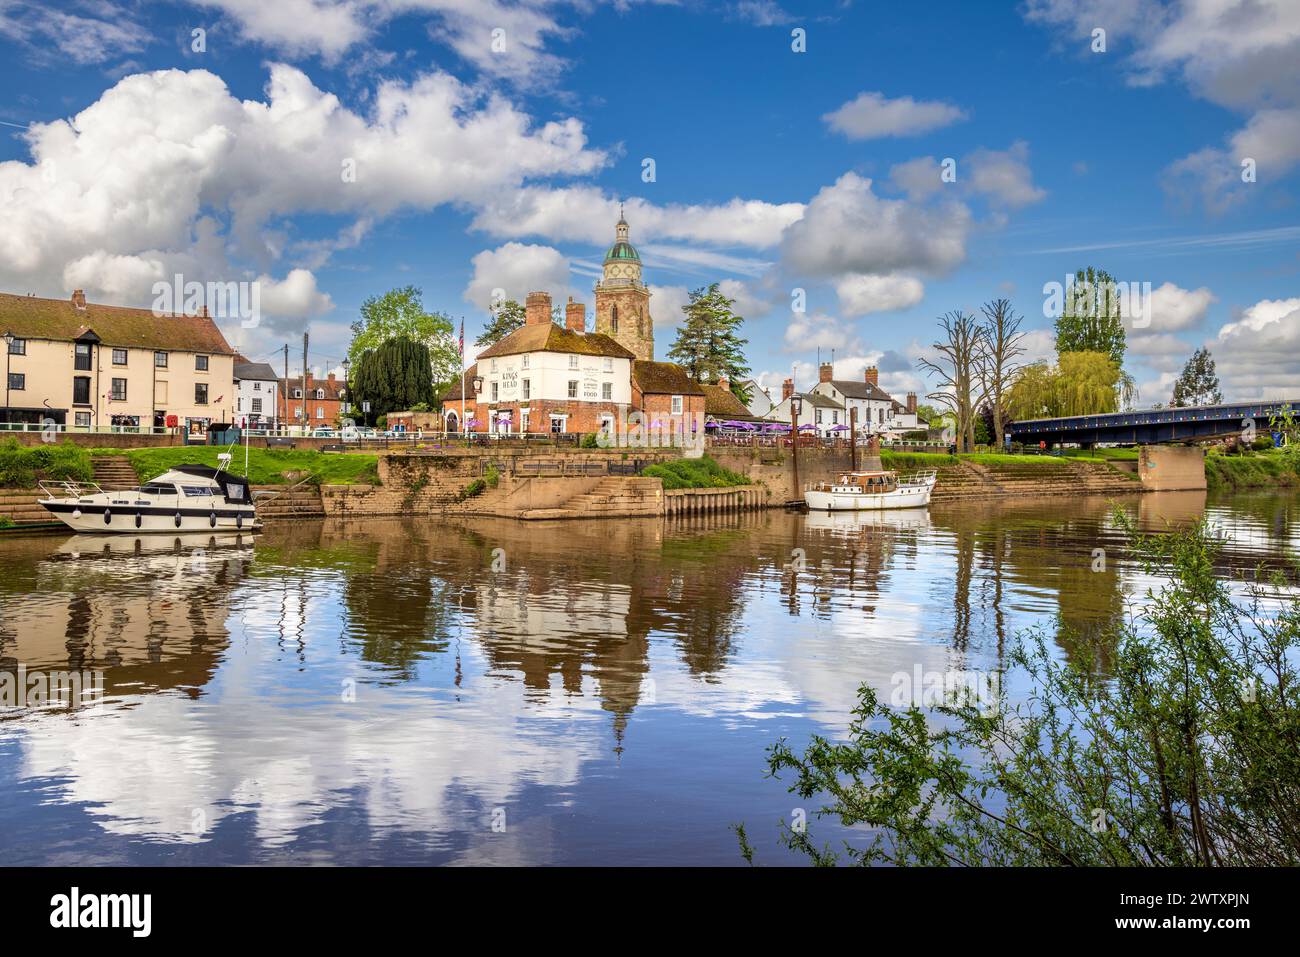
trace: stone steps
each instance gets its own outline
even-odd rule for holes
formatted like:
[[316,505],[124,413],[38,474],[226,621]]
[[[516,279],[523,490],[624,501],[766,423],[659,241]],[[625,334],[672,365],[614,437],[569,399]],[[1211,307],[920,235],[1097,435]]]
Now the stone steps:
[[91,461],[94,472],[94,481],[106,490],[116,490],[139,487],[139,479],[135,471],[125,456],[94,456]]

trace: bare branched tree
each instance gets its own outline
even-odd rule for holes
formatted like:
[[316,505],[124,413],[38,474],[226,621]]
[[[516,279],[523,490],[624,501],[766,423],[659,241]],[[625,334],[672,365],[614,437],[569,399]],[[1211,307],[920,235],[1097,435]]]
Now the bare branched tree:
[[986,348],[978,363],[977,373],[987,400],[992,404],[996,448],[1002,450],[1004,441],[1005,398],[1021,364],[1016,360],[1025,353],[1021,343],[1026,335],[1018,330],[1023,317],[1015,313],[1008,299],[1002,298],[983,304],[985,341]]
[[926,375],[936,378],[937,389],[926,397],[950,410],[956,419],[957,445],[959,451],[971,452],[975,444],[974,412],[986,398],[978,373],[988,349],[987,332],[973,316],[958,310],[941,316],[939,322],[946,340],[933,342],[932,347],[938,355],[937,362],[927,358],[918,359],[918,366]]

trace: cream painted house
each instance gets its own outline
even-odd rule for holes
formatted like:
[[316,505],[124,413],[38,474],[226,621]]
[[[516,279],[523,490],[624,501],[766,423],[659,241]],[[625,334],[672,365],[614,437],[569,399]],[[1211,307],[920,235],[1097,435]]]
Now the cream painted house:
[[6,343],[6,379],[0,423],[23,423],[34,429],[50,422],[70,430],[117,427],[125,430],[172,428],[204,433],[210,424],[232,422],[235,402],[234,351],[209,315],[156,315],[150,310],[88,303],[80,289],[68,301],[0,293],[0,330]]

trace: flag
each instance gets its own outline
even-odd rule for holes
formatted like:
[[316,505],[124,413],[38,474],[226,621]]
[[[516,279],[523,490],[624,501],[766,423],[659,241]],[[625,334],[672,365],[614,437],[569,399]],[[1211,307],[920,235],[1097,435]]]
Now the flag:
[[463,364],[464,352],[464,321],[462,317],[459,334],[458,345],[458,350]]

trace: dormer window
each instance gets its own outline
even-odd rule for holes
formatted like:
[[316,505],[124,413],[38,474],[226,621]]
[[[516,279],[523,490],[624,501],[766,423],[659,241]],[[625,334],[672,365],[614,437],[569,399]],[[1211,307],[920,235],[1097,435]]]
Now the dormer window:
[[317,400],[323,400],[325,397],[325,390],[318,388],[316,391],[316,396],[315,396]]

